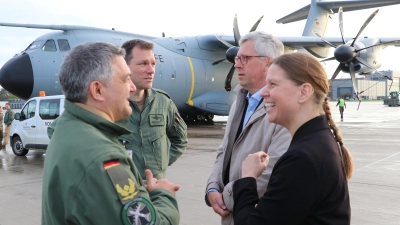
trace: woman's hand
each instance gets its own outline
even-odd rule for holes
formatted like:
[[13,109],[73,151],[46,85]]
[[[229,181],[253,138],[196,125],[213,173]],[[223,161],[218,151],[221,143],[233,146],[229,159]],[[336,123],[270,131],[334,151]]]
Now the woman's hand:
[[259,151],[259,152],[251,154],[249,154],[242,164],[242,178],[247,177],[253,177],[257,179],[267,167],[269,161],[269,157],[265,152],[261,151]]

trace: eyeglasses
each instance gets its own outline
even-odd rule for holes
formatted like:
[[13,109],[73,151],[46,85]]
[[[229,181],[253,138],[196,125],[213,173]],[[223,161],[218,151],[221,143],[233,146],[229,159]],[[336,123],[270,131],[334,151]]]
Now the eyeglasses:
[[247,63],[249,58],[258,57],[268,57],[266,56],[248,56],[242,55],[240,56],[235,56],[234,60],[236,64],[240,59],[242,65],[248,64]]

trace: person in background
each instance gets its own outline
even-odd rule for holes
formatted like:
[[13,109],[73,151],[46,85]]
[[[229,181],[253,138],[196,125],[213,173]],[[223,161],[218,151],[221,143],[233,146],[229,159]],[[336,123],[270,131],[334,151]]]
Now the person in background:
[[344,100],[343,96],[341,96],[337,103],[336,108],[339,104],[339,109],[341,117],[342,122],[343,120],[343,116],[344,108],[346,108],[345,100]]
[[119,137],[134,161],[142,177],[146,169],[150,169],[153,173],[154,177],[158,179],[165,178],[167,167],[173,164],[183,153],[186,149],[188,143],[187,136],[187,127],[184,121],[181,117],[175,105],[168,95],[168,94],[160,90],[152,88],[156,62],[153,51],[153,44],[149,42],[139,39],[136,39],[125,42],[122,46],[126,52],[125,60],[131,72],[131,79],[136,87],[136,91],[131,93],[129,99],[129,104],[132,109],[132,113],[129,118],[127,129],[132,130],[133,134],[126,134]]
[[180,187],[164,179],[155,179],[149,169],[144,172],[148,184],[145,186],[140,174],[131,158],[118,140],[118,136],[132,132],[125,128],[132,110],[128,103],[129,94],[135,91],[135,87],[130,78],[131,73],[124,60],[125,50],[117,46],[103,42],[86,42],[75,47],[67,54],[61,67],[59,76],[60,84],[65,95],[65,110],[58,118],[46,154],[43,171],[42,210],[42,225],[93,224],[101,225],[120,224],[155,224],[160,225],[169,224],[174,225],[179,224],[179,213],[178,206],[175,196]]
[[10,107],[10,103],[7,102],[5,106],[6,110],[7,110],[4,116],[4,123],[6,127],[4,131],[2,146],[2,149],[6,150],[6,146],[8,145],[10,137],[10,133],[12,122],[14,119],[14,112]]
[[261,94],[267,108],[269,122],[279,124],[288,129],[293,138],[289,148],[276,163],[271,175],[270,181],[263,196],[259,198],[257,191],[257,180],[268,165],[268,155],[264,152],[252,153],[243,161],[241,179],[236,181],[233,188],[233,194],[235,203],[234,212],[235,224],[264,225],[286,224],[297,225],[349,225],[351,218],[350,201],[347,180],[351,178],[353,169],[352,158],[348,150],[344,145],[341,135],[333,119],[327,96],[329,85],[327,75],[321,63],[311,55],[303,53],[293,53],[283,55],[273,60],[268,71],[267,84]]
[[231,108],[228,119],[223,140],[217,151],[217,156],[211,173],[208,179],[206,189],[205,200],[207,205],[213,208],[216,213],[220,215],[222,224],[234,224],[232,213],[235,204],[232,193],[232,189],[233,185],[237,179],[241,178],[241,165],[243,161],[249,153],[257,152],[261,150],[267,152],[270,156],[270,163],[257,182],[258,189],[255,193],[261,197],[267,187],[274,164],[287,149],[290,143],[291,139],[289,132],[284,127],[268,122],[268,116],[262,103],[264,99],[259,95],[266,84],[267,71],[271,61],[283,53],[283,45],[276,37],[261,31],[254,31],[243,36],[239,42],[240,46],[239,50],[235,59],[235,66],[238,71],[239,82],[242,88],[239,92],[237,98]]
[[4,119],[3,112],[3,107],[0,106],[0,142],[4,141],[3,140],[3,117]]

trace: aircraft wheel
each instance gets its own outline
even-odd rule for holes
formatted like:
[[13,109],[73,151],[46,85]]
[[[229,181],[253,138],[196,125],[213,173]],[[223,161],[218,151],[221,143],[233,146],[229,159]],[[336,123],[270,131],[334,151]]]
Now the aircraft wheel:
[[204,121],[205,120],[205,116],[201,114],[197,114],[199,115],[196,115],[196,120],[199,121]]
[[19,138],[21,137],[14,137],[12,140],[11,146],[13,151],[15,155],[20,156],[25,156],[28,152],[30,150],[23,148],[23,144],[21,139]]
[[213,120],[214,116],[215,115],[207,115],[207,120]]

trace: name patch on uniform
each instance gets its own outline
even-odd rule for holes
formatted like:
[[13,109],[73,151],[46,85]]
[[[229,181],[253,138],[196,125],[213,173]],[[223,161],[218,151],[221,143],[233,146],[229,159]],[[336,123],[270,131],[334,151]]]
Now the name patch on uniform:
[[155,210],[152,204],[147,200],[139,197],[140,198],[136,198],[124,205],[124,207],[122,211],[122,219],[124,223],[124,225],[151,225],[155,224],[156,215]]
[[162,114],[150,114],[149,117],[150,125],[153,126],[161,126],[165,125],[164,118]]

